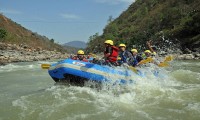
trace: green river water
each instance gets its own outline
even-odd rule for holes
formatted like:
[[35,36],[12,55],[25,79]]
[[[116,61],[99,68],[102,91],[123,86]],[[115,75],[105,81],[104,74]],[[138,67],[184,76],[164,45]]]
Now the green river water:
[[40,69],[40,64],[45,62],[19,63],[11,64],[4,66],[0,66],[0,120],[75,120],[200,120],[200,61],[174,61],[171,68],[164,69],[165,77],[159,78],[148,74],[145,78],[136,77],[136,83],[125,86],[110,86],[106,85],[100,90],[94,88],[60,85],[55,85],[54,81],[51,79],[46,70]]

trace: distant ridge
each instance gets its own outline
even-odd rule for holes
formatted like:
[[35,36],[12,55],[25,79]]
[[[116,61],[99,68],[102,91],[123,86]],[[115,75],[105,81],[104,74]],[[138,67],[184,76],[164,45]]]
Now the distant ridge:
[[87,46],[87,44],[85,42],[81,41],[70,41],[72,42],[65,43],[64,46],[68,46],[77,48],[81,48],[85,49]]

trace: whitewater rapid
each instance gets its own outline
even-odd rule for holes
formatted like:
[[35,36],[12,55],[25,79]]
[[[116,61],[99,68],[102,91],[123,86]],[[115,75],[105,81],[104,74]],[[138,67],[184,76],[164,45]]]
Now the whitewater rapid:
[[159,70],[162,74],[162,76],[157,77],[150,73],[151,69],[142,69],[140,70],[146,72],[146,77],[135,77],[136,83],[123,86],[119,85],[114,86],[104,83],[102,89],[87,87],[94,83],[86,83],[85,87],[72,86],[59,84],[55,84],[48,74],[46,70],[40,70],[40,64],[44,62],[22,63],[11,64],[4,66],[0,66],[0,77],[1,81],[0,88],[0,107],[5,109],[0,109],[0,119],[12,119],[27,120],[25,119],[34,120],[42,120],[46,119],[53,120],[76,120],[80,119],[91,120],[95,119],[106,120],[114,120],[112,119],[121,120],[121,119],[128,120],[132,119],[147,120],[166,120],[170,119],[177,120],[179,119],[184,120],[190,120],[188,119],[196,120],[200,119],[200,74],[199,70],[200,66],[200,61],[173,61],[172,67]]

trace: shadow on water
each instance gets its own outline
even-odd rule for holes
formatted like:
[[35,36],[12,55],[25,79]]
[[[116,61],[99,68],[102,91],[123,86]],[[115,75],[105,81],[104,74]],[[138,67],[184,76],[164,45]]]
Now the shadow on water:
[[94,89],[101,90],[102,86],[102,83],[101,82],[97,82],[90,80],[85,79],[80,77],[67,74],[65,74],[65,79],[63,79],[59,81],[55,82],[54,86],[63,86],[67,87],[74,86],[82,87],[86,87]]

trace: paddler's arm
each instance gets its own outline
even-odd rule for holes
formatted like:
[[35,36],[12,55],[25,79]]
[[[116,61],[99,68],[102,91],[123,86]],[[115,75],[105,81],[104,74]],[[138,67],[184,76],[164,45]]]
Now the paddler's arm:
[[107,47],[105,53],[107,54],[104,54],[105,59],[106,58],[109,57],[112,53],[112,48],[111,47]]
[[154,53],[155,52],[151,46],[151,42],[153,41],[150,40],[146,42],[147,45],[151,52]]
[[106,58],[110,56],[112,54],[108,53],[103,56]]

